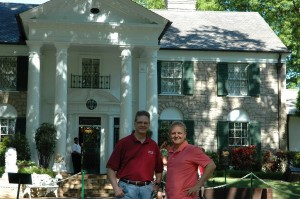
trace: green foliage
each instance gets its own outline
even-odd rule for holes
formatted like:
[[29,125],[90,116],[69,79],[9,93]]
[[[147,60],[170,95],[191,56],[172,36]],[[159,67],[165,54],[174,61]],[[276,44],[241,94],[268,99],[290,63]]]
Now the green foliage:
[[217,166],[218,168],[219,157],[218,153],[213,151],[209,151],[205,152],[206,154],[207,155],[212,159]]
[[5,164],[5,154],[6,150],[9,146],[9,138],[10,137],[6,136],[2,139],[2,142],[0,142],[0,166],[3,166],[4,168]]
[[4,166],[5,164],[5,154],[6,150],[10,147],[15,148],[17,152],[17,160],[30,160],[30,151],[28,142],[25,135],[18,133],[16,133],[16,134],[8,136],[5,136],[0,144],[0,166]]
[[264,150],[263,155],[262,170],[266,172],[284,172],[287,164],[287,153],[279,150],[280,151],[273,152],[269,150],[265,151]]
[[10,142],[9,147],[12,147],[16,149],[17,153],[17,160],[30,160],[31,158],[29,144],[25,135],[23,134],[17,133],[12,136],[10,136]]
[[287,152],[288,161],[295,167],[300,167],[300,152],[292,151],[288,151],[290,152]]
[[55,176],[55,172],[54,172],[50,169],[46,169],[42,167],[38,167],[35,162],[29,161],[25,161],[25,160],[23,161],[17,161],[17,165],[19,169],[18,173],[23,173],[34,174],[32,173],[41,174],[47,174],[53,177]]
[[39,162],[40,166],[44,168],[48,168],[49,164],[50,161],[54,153],[55,148],[56,144],[56,137],[57,133],[56,129],[54,125],[49,123],[43,123],[36,131],[35,137],[36,147],[38,152]]
[[165,9],[166,7],[165,0],[132,0],[135,2],[149,9]]
[[207,11],[221,11],[225,9],[219,4],[218,5],[218,0],[197,0],[196,5],[196,10]]

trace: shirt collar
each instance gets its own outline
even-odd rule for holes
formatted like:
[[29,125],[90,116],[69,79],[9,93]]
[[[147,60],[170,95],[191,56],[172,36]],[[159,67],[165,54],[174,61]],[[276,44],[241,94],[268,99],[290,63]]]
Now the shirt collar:
[[[134,136],[134,132],[136,131],[132,131],[131,135],[130,135],[132,140],[135,142],[142,143]],[[147,135],[146,138],[144,142],[141,144],[148,143],[149,143],[149,142],[151,138],[150,139]]]
[[[188,144],[189,143],[185,140],[179,147],[177,151],[176,152],[182,151]],[[174,153],[174,145],[170,147],[169,152]]]

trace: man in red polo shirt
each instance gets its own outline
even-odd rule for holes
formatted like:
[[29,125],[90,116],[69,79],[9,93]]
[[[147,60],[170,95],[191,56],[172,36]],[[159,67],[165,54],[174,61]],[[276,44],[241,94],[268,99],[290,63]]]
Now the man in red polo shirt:
[[[174,122],[170,127],[169,134],[174,145],[169,149],[168,157],[167,170],[166,187],[167,199],[197,199],[198,195],[200,189],[212,174],[216,167],[215,163],[198,147],[193,145],[188,144],[186,140],[186,127],[184,123],[180,122]],[[198,167],[200,166],[204,168],[204,173],[198,181]]]
[[[146,111],[137,111],[135,118],[135,129],[132,134],[120,140],[117,144],[112,154],[107,163],[107,169],[108,177],[114,190],[116,198],[150,199],[153,190],[157,192],[161,181],[163,168],[162,157],[158,145],[152,139],[147,136],[147,131],[149,130],[150,120],[150,114]],[[156,182],[152,183],[154,175],[155,175]]]

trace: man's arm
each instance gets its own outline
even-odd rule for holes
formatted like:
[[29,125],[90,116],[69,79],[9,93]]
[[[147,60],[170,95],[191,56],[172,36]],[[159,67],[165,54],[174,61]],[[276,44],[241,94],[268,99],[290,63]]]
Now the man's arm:
[[187,191],[187,195],[192,195],[198,193],[201,188],[209,178],[212,174],[216,168],[216,166],[214,162],[212,161],[205,167],[203,175],[201,175],[201,177],[195,185],[188,190]]
[[121,189],[118,185],[116,174],[116,173],[113,169],[109,168],[107,168],[107,172],[108,178],[110,182],[111,183],[115,193],[116,198],[117,197],[124,197],[125,195],[122,189],[122,187]]

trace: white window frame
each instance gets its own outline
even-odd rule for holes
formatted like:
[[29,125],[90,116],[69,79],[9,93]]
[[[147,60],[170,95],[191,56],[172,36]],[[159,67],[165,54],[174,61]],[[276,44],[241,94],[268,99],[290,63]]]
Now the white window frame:
[[228,92],[228,96],[248,96],[248,87],[249,85],[248,74],[247,70],[249,65],[248,63],[229,63],[228,66],[228,77],[226,83],[226,88]]
[[[183,91],[183,87],[182,83],[183,79],[183,62],[181,61],[163,61],[161,67],[161,86],[161,94],[168,95],[182,95]],[[176,66],[177,68],[177,69],[175,68]]]
[[9,136],[15,134],[16,119],[14,118],[0,118],[0,141],[1,143],[4,137],[5,136]]

